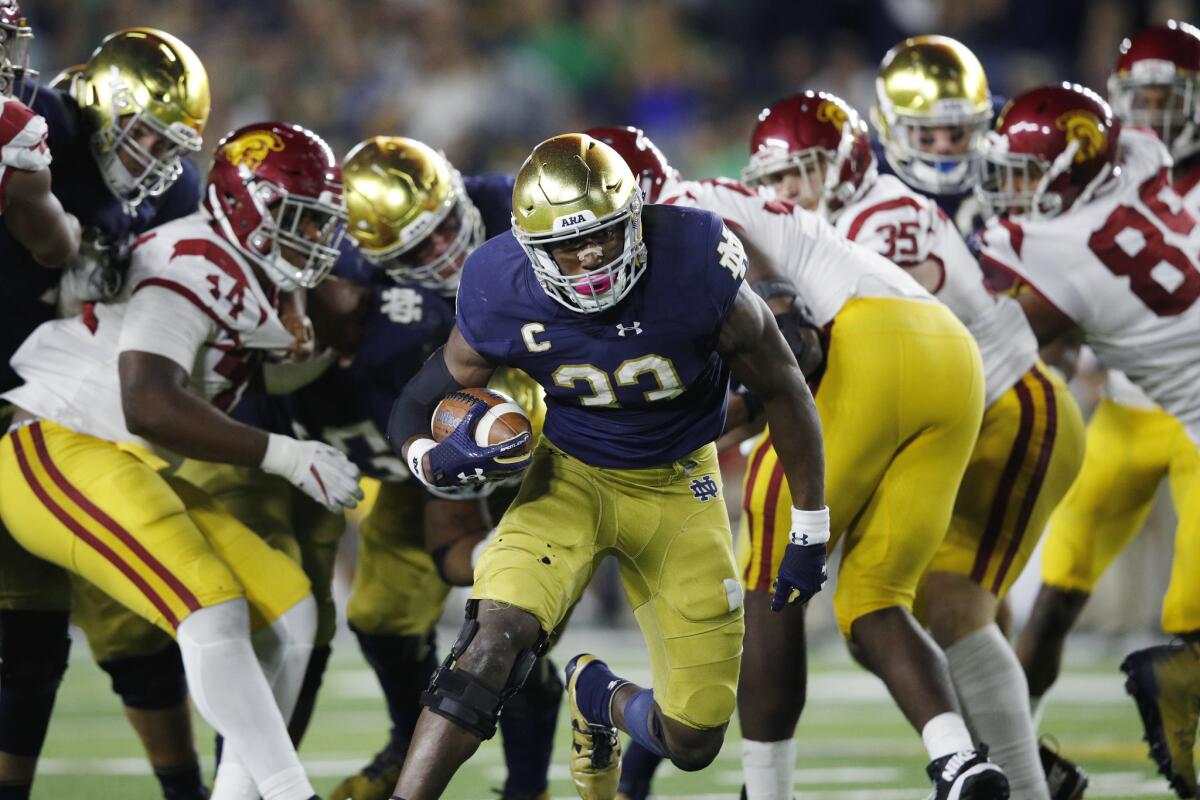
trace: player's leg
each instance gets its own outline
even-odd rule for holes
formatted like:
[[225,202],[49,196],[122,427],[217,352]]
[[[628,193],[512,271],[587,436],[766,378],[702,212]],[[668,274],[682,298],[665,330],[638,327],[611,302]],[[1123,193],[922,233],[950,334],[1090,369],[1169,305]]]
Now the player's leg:
[[424,517],[427,493],[420,485],[380,483],[373,505],[358,527],[358,559],[346,615],[365,659],[375,673],[387,705],[391,727],[387,743],[363,769],[342,781],[330,794],[333,800],[387,798],[394,786],[420,711],[419,701],[437,665],[435,625],[442,612],[449,587],[441,580],[424,546]]
[[179,649],[169,635],[120,604],[81,577],[72,575],[72,621],[84,632],[95,661],[108,674],[113,691],[121,698],[127,718],[142,742],[152,769],[167,800],[201,800],[209,795],[202,778],[193,734],[185,675]]
[[[916,613],[946,653],[950,672],[969,727],[976,740],[988,744],[990,757],[1006,771],[1014,797],[1050,800],[1051,795],[1042,765],[1028,703],[1028,687],[1017,656],[995,621],[999,603],[1032,554],[1051,511],[1066,492],[1078,470],[1083,457],[1084,437],[1083,421],[1065,384],[1038,364],[989,407],[959,491],[948,533],[931,563],[917,596]],[[1087,779],[1079,777],[1076,795]]]
[[66,670],[70,643],[68,632],[69,589],[66,572],[58,566],[34,557],[18,545],[0,522],[0,797],[4,800],[27,800],[33,783],[37,761],[43,745],[59,685]]
[[240,584],[200,532],[181,499],[152,467],[109,443],[73,432],[50,421],[34,421],[11,432],[0,444],[0,514],[18,543],[38,556],[64,566],[88,579],[131,609],[177,636],[194,701],[213,725],[233,740],[246,743],[247,761],[264,798],[308,798],[312,793],[249,642],[249,609]]
[[1183,427],[1166,413],[1125,407],[1106,400],[1096,408],[1086,428],[1086,454],[1080,472],[1051,518],[1042,553],[1042,582],[1031,616],[1019,639],[1018,654],[1025,672],[1036,718],[1044,696],[1058,676],[1066,637],[1099,579],[1143,525],[1170,459],[1170,439],[1163,431]]
[[[184,503],[189,517],[209,545],[243,587],[249,608],[250,641],[256,658],[285,726],[292,716],[309,663],[317,626],[317,606],[310,590],[310,584],[299,564],[299,548],[290,532],[276,531],[263,537],[250,529],[228,511],[228,506],[177,475],[168,480],[171,487]],[[224,786],[242,786],[244,792],[262,784],[256,773],[257,743],[247,744],[226,736],[213,797],[224,798]],[[283,507],[289,507],[290,495],[281,481],[270,486],[270,491],[279,491]],[[271,494],[267,491],[259,499],[265,505]]]
[[1180,797],[1195,797],[1198,791],[1194,756],[1197,728],[1200,723],[1200,598],[1195,590],[1196,576],[1200,571],[1200,452],[1195,444],[1182,435],[1177,437],[1170,468],[1172,493],[1179,516],[1170,584],[1164,602],[1162,616],[1164,631],[1177,637],[1171,644],[1155,646],[1130,654],[1120,666],[1128,677],[1126,688],[1136,701],[1153,761]]
[[456,771],[476,750],[480,742],[494,734],[497,714],[526,679],[549,632],[558,626],[585,587],[605,545],[615,540],[615,532],[602,530],[610,518],[600,512],[603,499],[582,472],[565,466],[566,457],[550,451],[544,442],[535,453],[516,501],[499,523],[496,536],[479,560],[466,623],[423,697],[421,712],[395,792],[405,800],[425,800],[438,797]]

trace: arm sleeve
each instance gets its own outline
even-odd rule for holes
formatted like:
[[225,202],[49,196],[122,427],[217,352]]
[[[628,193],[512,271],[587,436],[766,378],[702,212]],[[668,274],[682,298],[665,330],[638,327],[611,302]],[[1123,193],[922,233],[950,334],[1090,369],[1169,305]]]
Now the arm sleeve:
[[709,288],[708,295],[715,307],[717,319],[723,321],[732,307],[748,270],[749,262],[743,245],[734,230],[714,215],[712,228],[709,237],[710,247]]
[[128,303],[123,321],[118,352],[135,351],[151,353],[165,357],[180,365],[191,375],[196,355],[205,342],[217,332],[216,324],[189,299],[169,289],[158,286],[146,286],[136,291]]

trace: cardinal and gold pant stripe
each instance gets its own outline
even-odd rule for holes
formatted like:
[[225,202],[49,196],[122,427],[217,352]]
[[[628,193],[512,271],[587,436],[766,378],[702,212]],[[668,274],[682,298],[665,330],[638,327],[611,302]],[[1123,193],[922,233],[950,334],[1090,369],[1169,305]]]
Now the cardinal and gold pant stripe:
[[[744,526],[748,529],[753,540],[750,552],[759,556],[748,560],[743,572],[743,583],[749,591],[770,592],[775,575],[774,553],[777,513],[784,474],[768,433],[754,446],[745,482],[746,490],[743,495]],[[762,509],[761,524],[754,524],[755,509]]]
[[195,595],[129,532],[79,491],[59,470],[47,449],[40,422],[34,422],[11,432],[10,436],[18,465],[25,481],[38,500],[67,530],[110,563],[137,588],[174,628],[178,626],[180,618],[202,607]]

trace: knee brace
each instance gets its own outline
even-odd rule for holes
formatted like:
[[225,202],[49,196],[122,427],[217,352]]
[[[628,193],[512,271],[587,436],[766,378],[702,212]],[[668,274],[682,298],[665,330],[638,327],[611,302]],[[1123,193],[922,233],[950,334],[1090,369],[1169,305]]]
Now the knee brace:
[[537,658],[525,682],[513,695],[505,707],[505,713],[510,715],[533,716],[546,711],[557,711],[562,699],[564,687],[557,668],[548,656]]
[[21,611],[0,611],[0,751],[26,757],[38,757],[45,738],[58,687],[66,670],[70,644],[67,612]]
[[99,666],[109,675],[113,691],[119,696],[126,707],[143,710],[162,710],[176,707],[187,698],[187,685],[181,656],[178,646],[171,641],[168,646],[153,654],[114,659],[99,662]]
[[488,740],[495,735],[499,715],[503,706],[521,687],[529,676],[539,653],[544,651],[546,636],[542,631],[533,647],[523,649],[518,654],[502,688],[497,692],[469,673],[454,668],[481,627],[476,617],[478,601],[472,600],[467,603],[466,619],[458,637],[445,659],[435,672],[428,688],[421,696],[421,705],[456,724],[483,740]]

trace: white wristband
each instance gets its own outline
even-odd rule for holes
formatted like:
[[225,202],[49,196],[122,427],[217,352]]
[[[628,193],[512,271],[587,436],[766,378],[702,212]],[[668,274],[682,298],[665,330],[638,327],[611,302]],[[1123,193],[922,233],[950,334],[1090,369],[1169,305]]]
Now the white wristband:
[[419,438],[410,445],[407,456],[407,465],[414,476],[427,486],[433,485],[424,473],[423,466],[424,456],[438,444],[431,438]]
[[295,456],[294,444],[296,440],[279,434],[269,433],[267,446],[260,464],[260,469],[273,475],[288,476],[293,471]]
[[789,540],[792,544],[803,545],[810,545],[827,543],[830,538],[830,519],[828,506],[818,510],[805,510],[792,507],[791,512],[791,527]]

